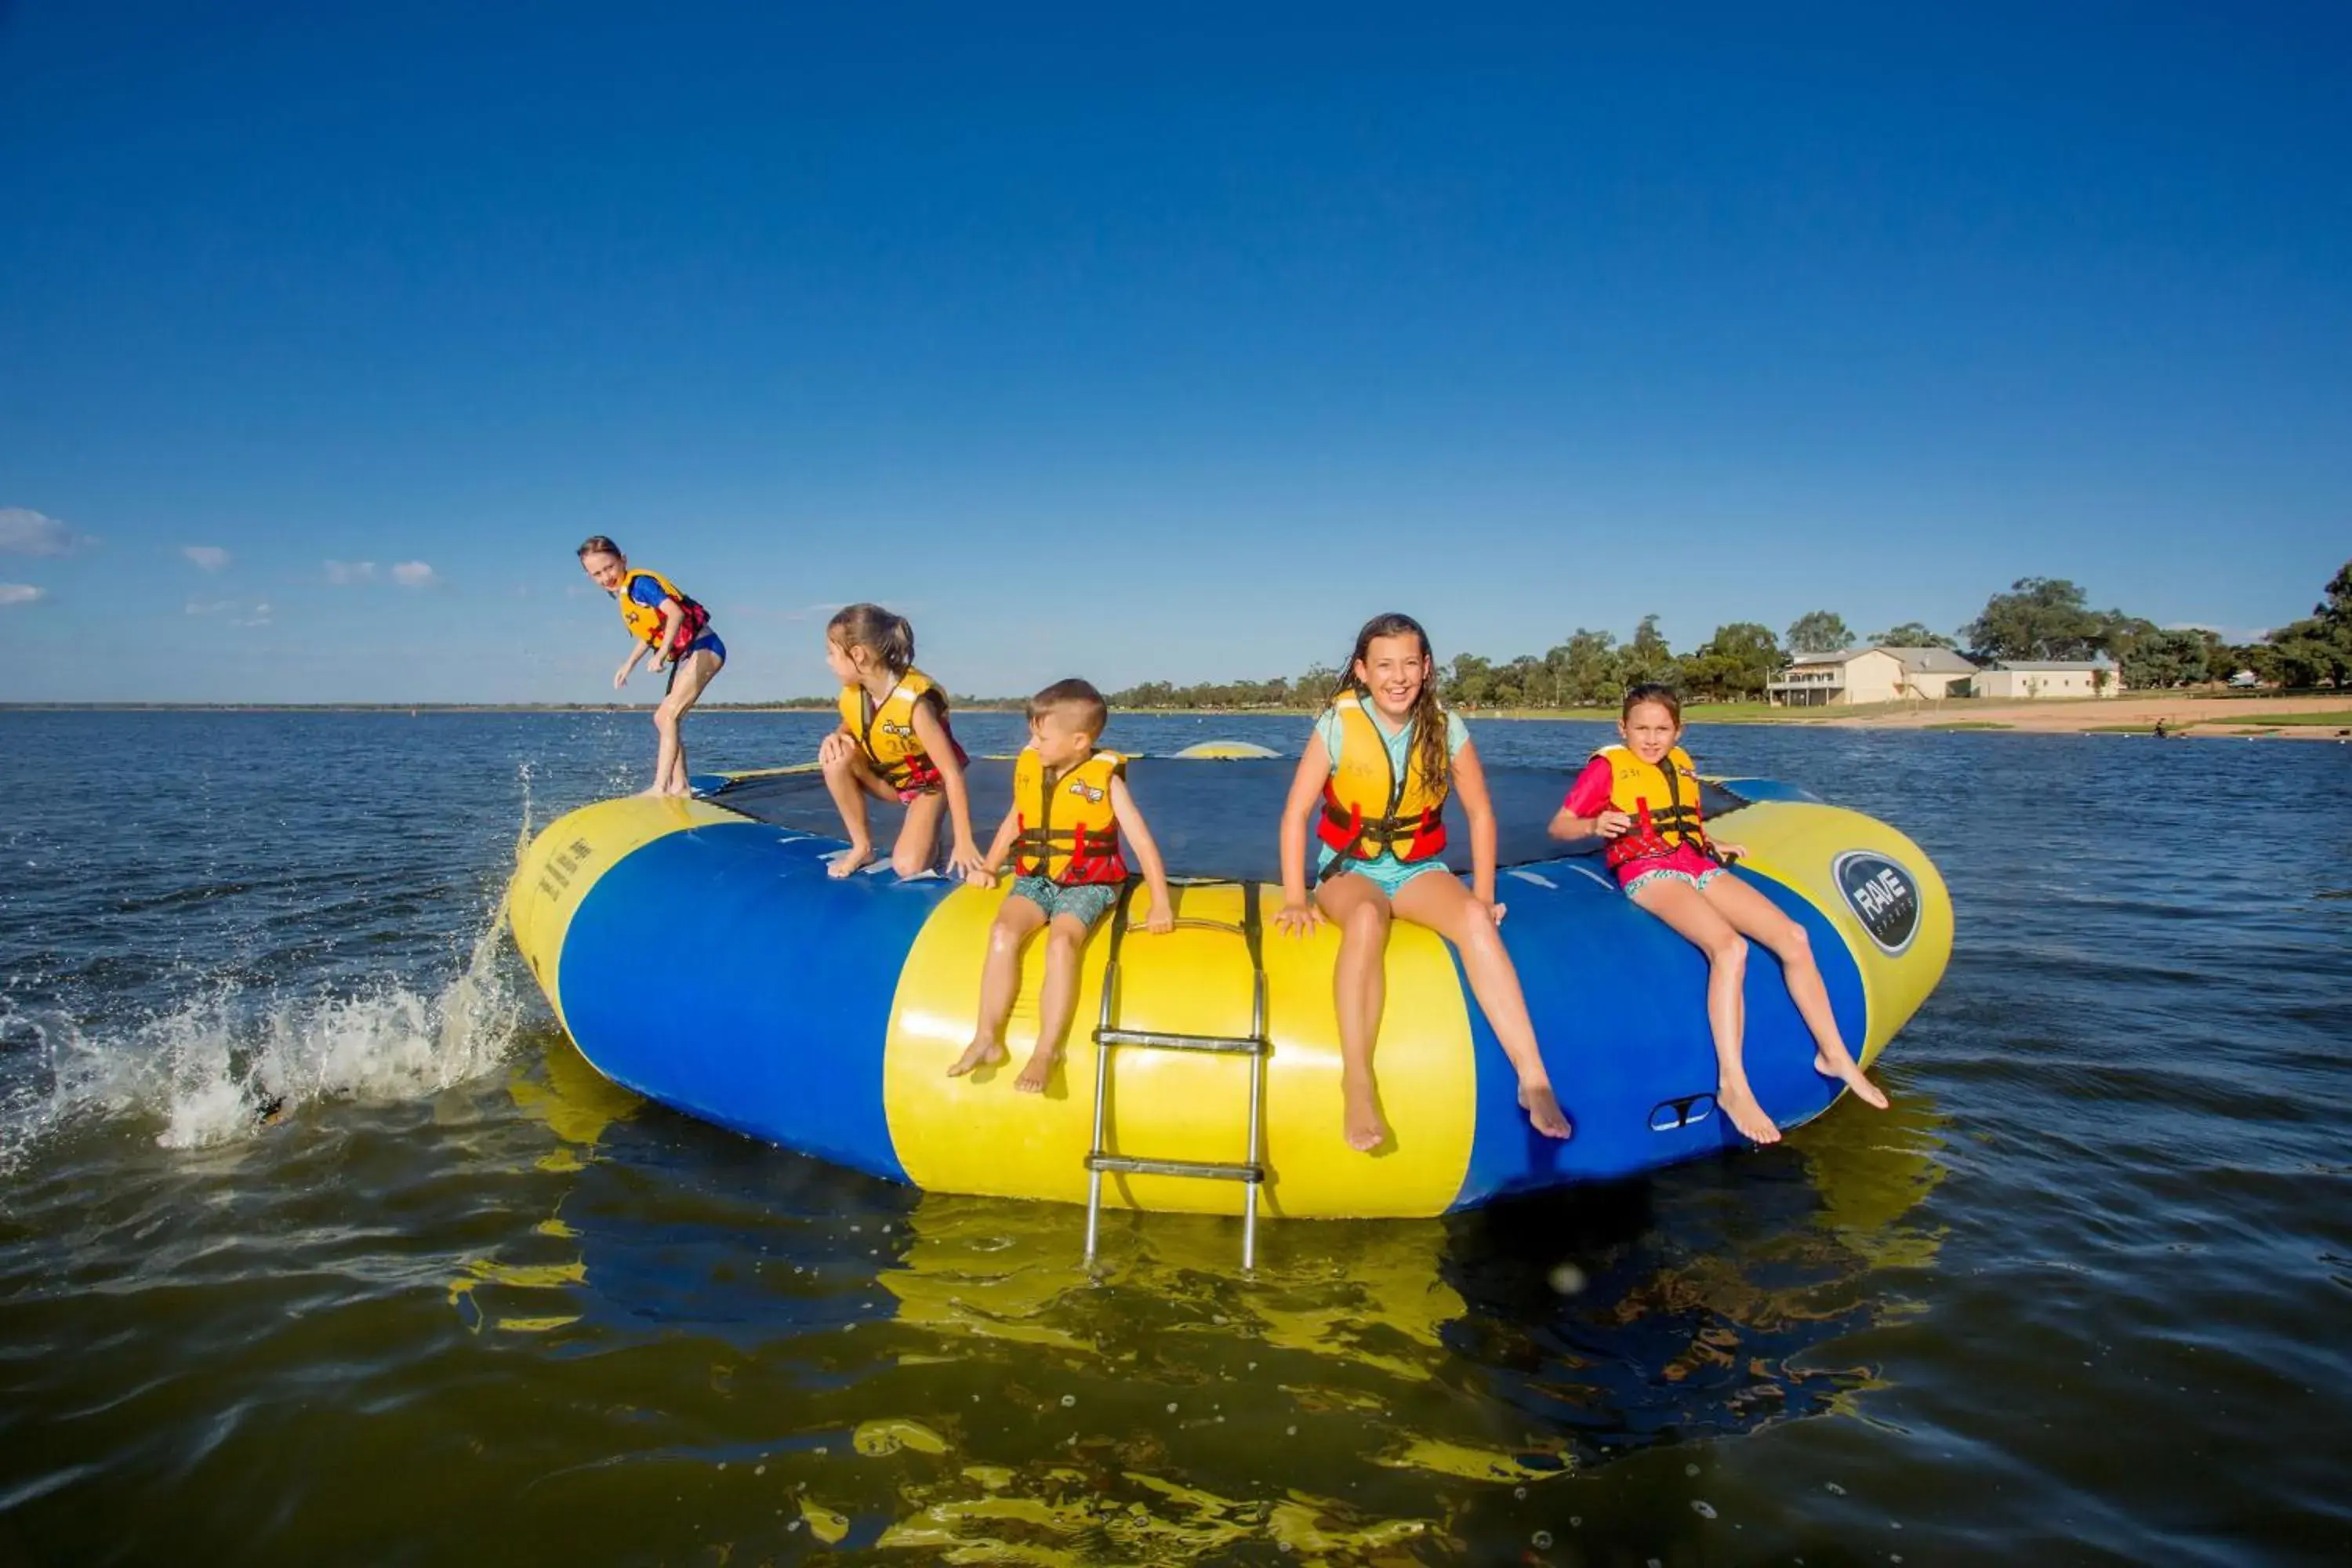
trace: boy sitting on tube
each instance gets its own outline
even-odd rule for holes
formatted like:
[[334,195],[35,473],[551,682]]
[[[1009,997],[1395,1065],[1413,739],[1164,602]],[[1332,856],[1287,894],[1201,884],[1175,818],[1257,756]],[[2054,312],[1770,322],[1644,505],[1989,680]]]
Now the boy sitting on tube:
[[1173,917],[1161,858],[1125,783],[1123,756],[1095,748],[1108,717],[1105,700],[1091,683],[1073,678],[1037,691],[1026,706],[1031,737],[1015,763],[1012,804],[972,882],[990,886],[1009,850],[1018,874],[992,926],[982,983],[980,1014],[971,1043],[947,1072],[952,1078],[1008,1059],[1002,1036],[1019,986],[1022,950],[1042,926],[1048,931],[1035,1047],[1014,1084],[1020,1092],[1042,1093],[1058,1059],[1075,1005],[1079,957],[1092,928],[1116,901],[1129,872],[1118,842],[1124,832],[1145,878],[1150,903],[1143,929],[1157,934],[1172,930]]

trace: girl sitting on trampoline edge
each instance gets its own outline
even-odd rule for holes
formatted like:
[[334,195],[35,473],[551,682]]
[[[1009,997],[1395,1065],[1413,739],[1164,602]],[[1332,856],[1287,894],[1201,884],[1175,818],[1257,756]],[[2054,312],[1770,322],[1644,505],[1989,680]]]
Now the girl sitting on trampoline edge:
[[[1341,930],[1334,991],[1342,1056],[1343,1134],[1350,1148],[1370,1153],[1390,1139],[1370,1062],[1383,1006],[1385,954],[1392,915],[1428,927],[1454,943],[1480,1006],[1517,1074],[1519,1103],[1540,1135],[1567,1139],[1572,1131],[1549,1082],[1515,968],[1496,930],[1507,910],[1495,900],[1496,827],[1482,767],[1464,723],[1438,704],[1429,638],[1412,617],[1390,613],[1363,626],[1346,668],[1346,683],[1315,724],[1291,785],[1280,826],[1284,901],[1276,924],[1300,938],[1328,919]],[[1475,893],[1444,865],[1443,806],[1456,791],[1470,823]],[[1308,899],[1306,854],[1310,816],[1320,842],[1313,900]]]

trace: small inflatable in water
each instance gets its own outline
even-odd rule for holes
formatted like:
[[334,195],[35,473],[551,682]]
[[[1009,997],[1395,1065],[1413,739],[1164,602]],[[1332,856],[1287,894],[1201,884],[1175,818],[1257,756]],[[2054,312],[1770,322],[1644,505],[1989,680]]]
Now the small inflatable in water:
[[[608,800],[559,818],[524,851],[509,900],[516,944],[583,1058],[618,1085],[744,1134],[929,1191],[1087,1202],[1091,1153],[1111,1156],[1102,1200],[1112,1206],[1243,1214],[1246,1184],[1192,1179],[1160,1167],[1259,1165],[1262,1211],[1278,1216],[1422,1216],[1540,1187],[1617,1178],[1745,1143],[1713,1106],[1716,1064],[1705,1012],[1706,965],[1697,951],[1623,897],[1594,855],[1565,856],[1543,834],[1565,776],[1555,769],[1487,767],[1498,822],[1502,925],[1573,1139],[1539,1138],[1516,1102],[1516,1080],[1442,938],[1401,921],[1391,931],[1376,1067],[1392,1142],[1368,1157],[1343,1143],[1330,928],[1297,941],[1271,930],[1280,895],[1276,830],[1293,763],[1246,746],[1131,762],[1129,777],[1170,868],[1180,929],[1154,937],[1107,917],[1087,946],[1066,1062],[1043,1097],[1014,1093],[1007,1067],[945,1077],[972,1033],[987,931],[1004,893],[929,878],[902,882],[885,868],[833,880],[825,861],[844,845],[822,779],[810,768],[709,780],[703,798]],[[1735,870],[1806,928],[1845,1039],[1867,1067],[1933,991],[1948,960],[1953,920],[1943,879],[1916,844],[1886,825],[1769,780],[1710,782],[1703,804],[1709,827],[1749,851]],[[1769,953],[1758,950],[1746,970],[1747,1062],[1758,1100],[1783,1129],[1819,1116],[1842,1089],[1812,1070],[1813,1047]],[[1097,1026],[1129,1035],[1234,1041],[1263,1033],[1264,1055],[1141,1047],[1114,1050],[1097,1138]],[[1009,798],[1011,762],[993,759],[970,767],[975,822],[996,821]],[[1004,1041],[1017,1064],[1034,1043],[1040,954],[1034,945]],[[1253,1093],[1262,1094],[1262,1144],[1249,1148]]]

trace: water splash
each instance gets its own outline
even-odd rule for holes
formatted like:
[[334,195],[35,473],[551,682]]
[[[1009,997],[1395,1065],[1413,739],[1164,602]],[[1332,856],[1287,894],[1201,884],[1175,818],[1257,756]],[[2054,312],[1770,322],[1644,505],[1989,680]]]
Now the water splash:
[[340,1100],[402,1100],[426,1096],[483,1074],[505,1059],[522,1023],[527,992],[502,950],[506,909],[502,892],[454,977],[434,993],[390,978],[350,991],[294,993],[227,984],[126,1026],[91,1031],[63,1013],[0,1012],[0,1038],[32,1063],[33,1070],[8,1074],[14,1090],[0,1101],[0,1174],[16,1171],[31,1150],[69,1128],[97,1121],[130,1119],[159,1123],[154,1141],[166,1148],[193,1149],[235,1142],[320,1102]]

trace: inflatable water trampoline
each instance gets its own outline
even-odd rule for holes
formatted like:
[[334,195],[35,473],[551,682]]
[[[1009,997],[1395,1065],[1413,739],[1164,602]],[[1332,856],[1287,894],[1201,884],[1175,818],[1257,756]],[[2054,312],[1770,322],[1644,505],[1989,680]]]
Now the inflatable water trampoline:
[[[821,777],[808,768],[698,780],[699,798],[606,800],[562,816],[524,850],[509,899],[516,944],[582,1056],[615,1084],[740,1133],[925,1190],[1165,1210],[1303,1217],[1431,1215],[1517,1192],[1627,1175],[1745,1143],[1716,1109],[1703,956],[1620,893],[1595,854],[1566,854],[1543,834],[1565,783],[1558,769],[1489,766],[1508,945],[1573,1139],[1538,1137],[1516,1102],[1516,1079],[1442,939],[1401,921],[1392,930],[1375,1066],[1392,1141],[1370,1157],[1343,1144],[1330,927],[1301,941],[1277,933],[1276,826],[1294,763],[1244,746],[1131,760],[1128,777],[1175,880],[1177,931],[1144,934],[1134,888],[1088,942],[1065,1061],[1043,1097],[1014,1092],[1012,1067],[945,1077],[971,1034],[987,931],[1004,892],[874,868],[836,881],[825,862],[844,843]],[[1887,825],[1769,780],[1710,780],[1701,802],[1710,830],[1748,850],[1735,871],[1806,927],[1843,1035],[1867,1067],[1941,979],[1953,921],[1943,879],[1915,843]],[[1784,1130],[1821,1115],[1842,1089],[1812,1070],[1813,1048],[1770,954],[1757,949],[1746,971],[1747,1059],[1757,1099]],[[1042,944],[1032,944],[1005,1042],[1016,1065],[1034,1044]],[[983,835],[1007,807],[1011,761],[971,763],[972,819]]]

